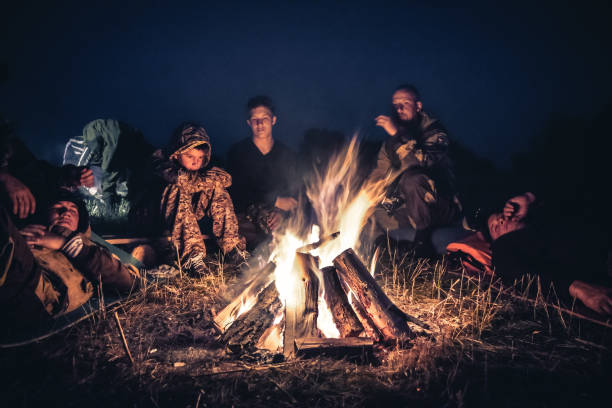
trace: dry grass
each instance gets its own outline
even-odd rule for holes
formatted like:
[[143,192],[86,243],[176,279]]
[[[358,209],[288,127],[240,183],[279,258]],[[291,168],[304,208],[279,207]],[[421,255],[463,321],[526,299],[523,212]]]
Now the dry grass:
[[237,357],[227,352],[212,324],[213,312],[223,307],[222,295],[236,278],[236,269],[218,259],[210,275],[196,278],[182,274],[176,279],[153,282],[145,288],[141,299],[119,309],[119,316],[135,363],[131,366],[110,313],[101,313],[73,329],[40,344],[21,349],[1,351],[1,360],[7,374],[3,380],[3,406],[27,406],[49,401],[66,406],[229,406],[309,406],[472,406],[476,405],[539,406],[592,403],[604,392],[609,376],[611,331],[562,314],[547,306],[555,303],[540,294],[537,303],[521,300],[534,286],[534,281],[523,282],[520,291],[495,290],[488,283],[467,276],[444,259],[434,260],[414,257],[410,252],[389,249],[381,257],[377,279],[400,308],[430,325],[430,331],[411,324],[417,335],[406,348],[377,348],[371,361],[357,363],[324,357],[286,361],[278,356],[260,352]]

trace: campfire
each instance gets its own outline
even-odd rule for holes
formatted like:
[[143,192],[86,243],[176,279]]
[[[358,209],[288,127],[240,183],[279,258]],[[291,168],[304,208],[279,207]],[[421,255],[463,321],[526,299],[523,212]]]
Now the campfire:
[[372,273],[376,264],[376,255],[372,257],[369,270],[364,261],[371,240],[364,228],[377,203],[381,201],[392,177],[382,180],[361,182],[357,172],[358,141],[354,138],[344,151],[333,157],[326,169],[316,173],[307,183],[307,195],[316,215],[316,224],[308,225],[308,217],[296,215],[284,231],[275,235],[269,263],[264,267],[250,273],[244,289],[232,302],[216,315],[215,324],[222,334],[222,338],[231,349],[240,350],[262,349],[283,353],[287,358],[313,350],[372,348],[374,342],[392,343],[405,341],[412,334],[407,322],[412,319],[395,306],[375,280]]

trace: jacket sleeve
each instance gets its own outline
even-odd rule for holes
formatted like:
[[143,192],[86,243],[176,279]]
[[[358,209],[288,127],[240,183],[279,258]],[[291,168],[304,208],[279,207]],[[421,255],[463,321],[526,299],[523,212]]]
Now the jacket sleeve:
[[[391,154],[397,155],[397,157],[401,163],[401,171],[415,167],[430,168],[438,165],[449,159],[448,158],[449,138],[447,132],[438,122],[434,122],[423,131],[423,136],[421,141],[410,140],[400,145],[393,148]],[[388,149],[392,144],[387,144]]]
[[385,142],[381,147],[378,153],[376,162],[376,166],[373,170],[370,175],[370,179],[376,181],[382,179],[387,176],[392,169],[393,165],[389,156],[388,149]]
[[132,289],[137,285],[139,276],[137,270],[131,266],[125,265],[112,255],[108,250],[90,242],[84,242],[81,251],[74,257],[67,256],[76,268],[95,284],[101,282],[103,286],[110,286],[121,291],[128,291]]

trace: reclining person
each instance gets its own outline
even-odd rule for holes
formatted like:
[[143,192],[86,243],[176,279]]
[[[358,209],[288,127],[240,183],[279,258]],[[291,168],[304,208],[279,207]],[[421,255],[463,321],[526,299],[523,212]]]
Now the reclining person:
[[35,328],[39,324],[74,310],[84,304],[93,294],[93,285],[100,285],[105,289],[113,289],[123,292],[129,292],[139,286],[139,275],[135,268],[123,264],[103,248],[91,242],[85,235],[89,230],[89,217],[83,202],[73,194],[64,191],[58,193],[49,208],[44,224],[30,224],[19,231],[15,226],[8,211],[0,206],[0,317],[3,327],[17,329]]
[[[528,274],[539,277],[542,289],[547,292],[552,285],[557,295],[562,299],[574,298],[579,300],[587,307],[600,314],[612,316],[612,286],[605,275],[603,262],[598,257],[588,231],[572,230],[566,225],[562,225],[556,220],[548,220],[546,216],[546,208],[540,205],[533,194],[528,192],[509,199],[501,212],[495,212],[487,217],[487,225],[483,232],[461,242],[449,244],[447,248],[451,253],[459,250],[476,254],[480,252],[482,256],[473,257],[492,262],[488,266],[494,269],[496,275],[509,284]],[[473,240],[479,235],[480,239]]]
[[239,234],[237,221],[232,201],[226,189],[232,184],[231,176],[225,171],[217,167],[209,167],[211,148],[209,138],[204,128],[192,123],[184,123],[175,130],[165,153],[159,150],[154,153],[156,173],[162,178],[166,185],[161,198],[161,214],[166,224],[171,230],[171,240],[178,250],[184,267],[192,272],[203,274],[208,271],[205,263],[206,247],[199,222],[208,222],[212,224],[211,229],[219,247],[226,256],[226,261],[234,263],[243,262],[248,255],[245,250],[245,239]]
[[384,209],[380,208],[374,214],[377,225],[383,234],[401,229],[409,231],[402,239],[413,241],[427,241],[433,228],[448,225],[458,220],[461,210],[454,190],[451,163],[448,156],[449,138],[444,127],[439,121],[423,111],[423,105],[418,90],[412,85],[400,85],[395,91],[392,97],[393,112],[391,116],[381,115],[375,118],[377,126],[382,127],[388,135],[379,152],[376,167],[369,177],[379,180],[391,174],[399,174],[383,205]]

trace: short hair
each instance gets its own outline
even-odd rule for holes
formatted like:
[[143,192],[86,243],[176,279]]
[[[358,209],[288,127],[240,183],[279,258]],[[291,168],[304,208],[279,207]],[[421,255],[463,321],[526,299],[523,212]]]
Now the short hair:
[[402,90],[408,92],[412,94],[416,101],[420,101],[421,100],[421,96],[419,91],[418,90],[415,85],[409,84],[402,84],[398,86],[397,86],[394,91],[395,92]]
[[271,112],[274,117],[276,113],[274,105],[270,97],[263,95],[258,95],[253,97],[248,100],[246,108],[246,112],[247,116],[250,116],[251,111],[256,108],[262,106],[266,108]]

